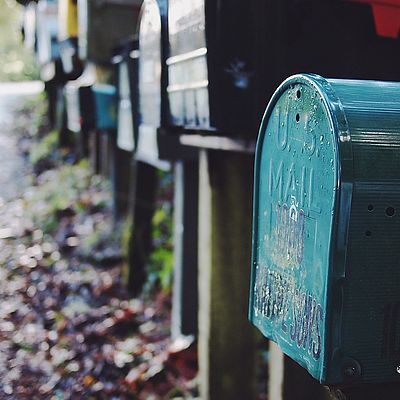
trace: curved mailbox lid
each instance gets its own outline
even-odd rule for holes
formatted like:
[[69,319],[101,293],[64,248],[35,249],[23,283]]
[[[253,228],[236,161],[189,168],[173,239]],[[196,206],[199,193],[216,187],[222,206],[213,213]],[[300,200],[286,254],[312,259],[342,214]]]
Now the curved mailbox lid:
[[[344,383],[356,378],[368,382],[391,381],[400,379],[394,368],[395,361],[388,356],[382,361],[382,346],[385,342],[385,323],[382,311],[386,304],[398,304],[400,297],[394,283],[386,283],[383,274],[390,274],[389,280],[400,284],[399,262],[400,252],[396,249],[390,259],[391,265],[384,271],[378,270],[380,257],[376,256],[376,265],[362,254],[370,252],[371,245],[377,253],[386,240],[382,229],[373,242],[369,241],[371,233],[368,227],[391,223],[400,233],[400,223],[383,214],[386,201],[400,205],[400,192],[397,188],[400,180],[400,157],[397,150],[400,145],[400,84],[366,81],[326,80],[315,75],[296,75],[286,80],[276,91],[267,108],[260,131],[256,152],[254,206],[252,279],[249,316],[252,322],[269,338],[278,343],[284,352],[308,370],[311,375],[324,383]],[[381,197],[375,204],[375,221],[367,219],[373,199],[379,192]],[[384,200],[381,192],[390,193]]]

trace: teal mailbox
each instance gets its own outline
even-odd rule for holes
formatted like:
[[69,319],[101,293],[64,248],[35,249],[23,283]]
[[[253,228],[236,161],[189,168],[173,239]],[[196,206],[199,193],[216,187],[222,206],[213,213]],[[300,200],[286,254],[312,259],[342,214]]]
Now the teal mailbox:
[[282,83],[273,96],[264,115],[256,149],[254,205],[252,278],[249,311],[250,320],[264,335],[278,344],[283,352],[303,366],[318,381],[329,384],[400,382],[400,83],[326,79],[313,75],[295,75]]
[[94,84],[92,88],[95,110],[95,124],[97,129],[102,130],[115,130],[117,127],[117,99],[116,90],[115,86],[107,84]]

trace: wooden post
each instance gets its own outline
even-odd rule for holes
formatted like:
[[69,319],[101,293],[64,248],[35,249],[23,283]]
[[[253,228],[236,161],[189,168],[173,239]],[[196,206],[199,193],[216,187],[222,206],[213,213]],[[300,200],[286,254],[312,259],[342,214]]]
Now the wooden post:
[[115,219],[118,220],[127,215],[128,211],[130,190],[131,174],[131,165],[132,153],[130,152],[119,149],[116,144],[116,140],[114,138],[113,145],[114,149],[113,153],[112,172],[113,196],[113,210]]
[[67,147],[72,148],[73,143],[72,136],[67,127],[67,115],[66,104],[63,92],[63,87],[60,83],[57,87],[56,98],[56,128],[58,132],[59,144],[60,147]]
[[110,136],[111,132],[107,131],[100,131],[99,135],[100,139],[100,147],[99,145],[100,153],[99,155],[100,159],[100,173],[105,177],[109,178],[111,175],[110,170],[111,162],[110,157],[112,153],[112,151],[110,143]]
[[91,169],[95,172],[93,173],[99,174],[100,172],[100,134],[98,130],[96,129],[92,129],[89,133],[88,131],[89,139],[89,158]]
[[173,338],[177,338],[181,335],[197,335],[198,293],[198,254],[197,250],[198,244],[198,159],[192,160],[178,161],[175,163],[174,196],[174,281],[172,305],[172,310],[171,333]]
[[48,115],[49,124],[52,129],[56,127],[57,119],[57,90],[58,84],[53,78],[52,80],[46,81],[45,82],[45,90],[47,97],[48,107],[48,111],[47,115]]
[[199,353],[200,399],[205,400],[218,400],[227,399],[250,400],[256,398],[256,337],[255,330],[248,321],[247,316],[250,269],[252,197],[252,156],[235,153],[200,150],[199,177]]
[[154,213],[157,183],[157,173],[155,168],[147,164],[135,160],[133,169],[134,173],[132,178],[133,184],[133,226],[129,249],[129,261],[128,287],[133,295],[140,295],[146,278],[146,263],[152,247],[152,218]]
[[307,371],[281,352],[279,348],[274,342],[270,342],[269,351],[268,384],[268,399],[281,400],[327,400],[331,399],[328,389],[321,385],[308,374]]

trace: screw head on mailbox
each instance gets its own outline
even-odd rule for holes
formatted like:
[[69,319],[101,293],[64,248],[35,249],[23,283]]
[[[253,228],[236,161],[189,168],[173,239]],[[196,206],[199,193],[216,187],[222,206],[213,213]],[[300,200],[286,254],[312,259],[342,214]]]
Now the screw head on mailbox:
[[303,366],[316,379],[325,384],[392,382],[400,381],[398,370],[400,363],[400,146],[400,83],[327,79],[314,75],[295,75],[282,83],[273,96],[263,118],[256,149],[253,230],[253,254],[249,317],[265,336],[278,344],[283,352]]

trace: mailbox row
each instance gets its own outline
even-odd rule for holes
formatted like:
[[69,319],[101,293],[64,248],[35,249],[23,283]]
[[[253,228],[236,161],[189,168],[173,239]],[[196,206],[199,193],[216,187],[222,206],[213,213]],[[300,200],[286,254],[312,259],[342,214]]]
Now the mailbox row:
[[[281,2],[253,0],[249,2],[235,1],[216,2],[209,0],[145,0],[38,0],[37,11],[37,51],[39,63],[43,66],[43,79],[50,80],[57,72],[64,81],[78,78],[87,62],[109,66],[117,50],[128,38],[137,40],[133,58],[140,54],[138,72],[127,75],[138,82],[117,84],[118,75],[114,75],[113,84],[131,89],[131,103],[140,110],[137,119],[147,127],[142,132],[153,135],[147,128],[163,125],[167,132],[194,131],[254,139],[266,102],[279,82],[293,73],[301,71],[342,78],[378,78],[395,80],[399,65],[395,41],[376,36],[374,25],[374,17],[370,3],[376,6],[374,1],[353,2],[345,1],[286,0]],[[123,50],[121,55],[129,65],[130,52]],[[138,90],[142,91],[133,104],[132,95]],[[149,103],[149,96],[157,95],[158,100]],[[82,86],[88,85],[87,77]],[[126,74],[122,73],[122,79],[126,79]],[[127,91],[122,96],[129,97]]]
[[[383,3],[378,0],[339,1],[317,0],[248,1],[232,0],[58,0],[58,25],[55,16],[56,1],[41,0],[28,6],[36,10],[37,25],[36,36],[38,60],[43,67],[43,79],[60,81],[65,99],[68,129],[86,139],[94,131],[103,131],[116,142],[118,148],[133,155],[134,160],[167,170],[171,161],[196,157],[179,143],[180,134],[194,134],[255,140],[267,101],[282,80],[293,73],[310,72],[342,79],[326,80],[316,75],[297,75],[285,81],[271,99],[262,123],[256,152],[253,233],[253,257],[249,318],[265,335],[279,344],[283,351],[302,365],[319,381],[331,384],[397,381],[399,360],[398,291],[399,278],[397,240],[400,227],[398,220],[398,166],[399,88],[397,84],[370,83],[367,79],[400,81],[400,56],[398,38],[377,36],[377,8]],[[111,77],[106,84],[100,83],[99,68],[105,68]],[[390,235],[386,237],[382,225],[387,226]],[[364,79],[347,81],[342,78]]]

